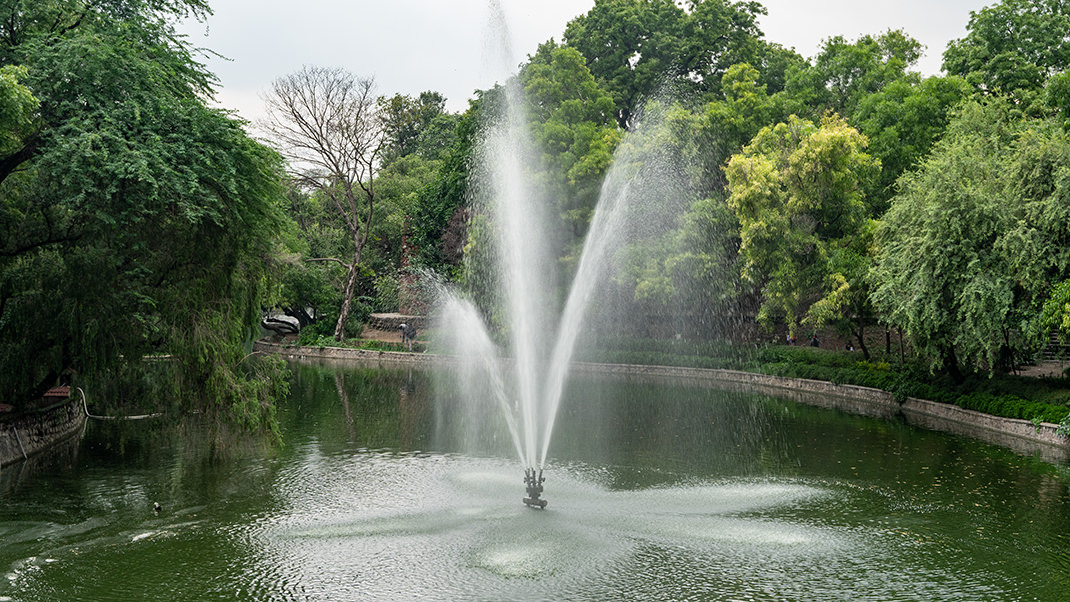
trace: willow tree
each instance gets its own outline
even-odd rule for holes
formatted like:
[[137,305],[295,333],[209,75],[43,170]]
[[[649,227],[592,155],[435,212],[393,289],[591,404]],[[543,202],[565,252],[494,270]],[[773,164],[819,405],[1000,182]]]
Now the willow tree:
[[1011,369],[1044,342],[1052,329],[1062,330],[1062,311],[1067,299],[1065,283],[1070,277],[1070,192],[1066,183],[1070,168],[1070,138],[1057,120],[1023,118],[1018,104],[1003,98],[965,102],[950,124],[947,132],[919,168],[902,178],[900,191],[882,222],[879,238],[880,249],[872,276],[876,284],[872,298],[886,321],[904,329],[917,353],[935,369],[945,369],[953,378],[961,378],[961,369],[988,371]]
[[349,257],[310,258],[314,261],[327,261],[339,264],[346,269],[342,301],[334,333],[335,340],[343,340],[356,289],[363,252],[368,242],[376,207],[375,180],[387,139],[373,80],[358,78],[343,69],[305,67],[298,71],[274,81],[266,99],[268,117],[260,124],[271,136],[289,162],[290,173],[298,183],[325,197],[343,221],[351,244]]
[[270,382],[251,374],[245,345],[257,327],[277,231],[284,221],[280,210],[282,167],[278,154],[244,134],[243,124],[221,110],[208,108],[214,77],[192,58],[192,50],[170,25],[178,17],[206,17],[207,5],[199,0],[160,2],[149,0],[40,0],[8,3],[0,33],[0,107],[0,367],[0,398],[23,402],[56,382],[57,374],[70,369],[89,380],[136,370],[145,354],[165,352],[176,356],[182,403],[233,410],[239,419],[251,425],[271,423]]

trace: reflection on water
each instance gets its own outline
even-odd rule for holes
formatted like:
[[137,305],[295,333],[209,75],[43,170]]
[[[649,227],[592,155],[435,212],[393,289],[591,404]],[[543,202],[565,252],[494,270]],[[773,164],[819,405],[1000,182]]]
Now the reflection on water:
[[[177,425],[91,425],[74,460],[41,469],[0,493],[0,600],[174,599],[341,600],[427,599],[444,600],[1053,600],[1063,598],[1070,583],[1070,501],[1064,469],[965,439],[750,395],[618,381],[577,380],[569,386],[546,473],[547,511],[525,509],[521,466],[495,440],[472,447],[436,422],[433,378],[424,373],[303,365],[295,368],[292,400],[279,409],[286,443],[277,449],[190,421]],[[151,510],[155,499],[165,507],[159,515]]]

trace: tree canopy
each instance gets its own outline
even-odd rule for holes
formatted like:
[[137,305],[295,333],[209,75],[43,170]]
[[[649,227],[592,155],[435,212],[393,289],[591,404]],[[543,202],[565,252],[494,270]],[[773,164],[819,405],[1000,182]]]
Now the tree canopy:
[[932,153],[917,171],[907,176],[882,225],[876,266],[874,300],[887,321],[903,327],[924,358],[956,375],[961,368],[988,370],[1010,369],[1029,357],[1028,351],[1046,338],[1052,324],[1044,322],[1042,307],[1062,292],[1055,284],[1066,281],[1070,267],[1066,250],[1068,223],[1066,177],[1070,172],[1070,139],[1057,122],[1038,122],[1022,118],[1013,104],[1003,99],[964,104]]
[[850,252],[864,254],[869,217],[864,200],[865,182],[875,176],[880,164],[865,152],[866,139],[840,118],[827,117],[819,125],[793,116],[788,122],[762,129],[750,144],[730,159],[726,170],[731,195],[728,200],[740,223],[741,239],[740,252],[744,260],[743,278],[762,287],[764,300],[758,317],[759,321],[785,320],[793,333],[802,324],[821,327],[844,303],[843,297],[851,286],[859,287],[860,281],[849,282],[840,255]]
[[725,0],[689,0],[684,8],[669,0],[596,0],[594,7],[568,24],[564,36],[567,45],[581,52],[597,82],[609,92],[615,104],[618,123],[623,130],[628,128],[635,113],[647,99],[667,84],[674,83],[693,87],[702,92],[713,93],[718,90],[723,73],[734,64],[743,62],[758,63],[766,48],[759,42],[760,34],[756,19],[766,11],[758,2],[729,2]]
[[535,143],[542,149],[546,162],[547,180],[554,189],[553,194],[559,201],[558,213],[577,238],[585,231],[599,194],[602,179],[612,160],[612,154],[621,137],[613,117],[613,100],[598,85],[587,67],[581,54],[573,48],[558,46],[551,42],[541,46],[536,54],[532,56],[519,75],[522,82]]
[[101,377],[150,353],[173,353],[179,363],[185,402],[228,408],[250,425],[270,419],[270,386],[260,378],[247,378],[244,344],[257,325],[273,254],[274,232],[281,227],[281,162],[277,154],[246,135],[241,121],[207,105],[213,79],[192,57],[191,50],[168,24],[175,15],[206,15],[204,2],[85,2],[74,0],[13,2],[0,30],[5,135],[0,166],[0,326],[0,396],[22,401],[55,383],[58,373],[72,369],[87,377]]
[[950,75],[961,76],[972,85],[987,92],[1018,94],[1039,91],[1050,77],[1065,71],[1070,62],[1070,4],[1064,0],[1005,0],[971,13],[966,37],[950,42],[944,54],[943,69]]

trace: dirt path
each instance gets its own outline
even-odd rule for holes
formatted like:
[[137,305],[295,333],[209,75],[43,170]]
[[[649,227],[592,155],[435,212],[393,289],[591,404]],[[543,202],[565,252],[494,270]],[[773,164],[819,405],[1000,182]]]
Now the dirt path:
[[1069,366],[1070,368],[1070,361],[1066,360],[1059,360],[1057,361],[1045,361],[1037,363],[1036,365],[1023,367],[1020,371],[1020,376],[1033,377],[1062,377]]

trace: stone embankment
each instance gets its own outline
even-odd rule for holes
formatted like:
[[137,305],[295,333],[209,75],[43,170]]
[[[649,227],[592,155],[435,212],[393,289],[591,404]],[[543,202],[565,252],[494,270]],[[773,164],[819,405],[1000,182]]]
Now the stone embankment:
[[86,415],[82,401],[73,397],[47,407],[0,421],[0,468],[29,459],[78,434],[85,422]]
[[[1004,418],[922,399],[908,398],[900,404],[891,393],[871,388],[729,370],[660,366],[575,363],[572,372],[616,376],[624,378],[643,378],[757,392],[806,404],[836,409],[856,414],[889,419],[901,418],[911,425],[968,436],[1008,448],[1023,454],[1034,454],[1050,462],[1064,462],[1070,459],[1070,440],[1057,432],[1058,425],[1047,423],[1035,424],[1027,420]],[[354,361],[373,366],[406,365],[442,366],[454,363],[454,358],[429,354],[375,351],[327,347],[294,347],[261,340],[254,345],[255,350],[295,359],[316,358]]]

